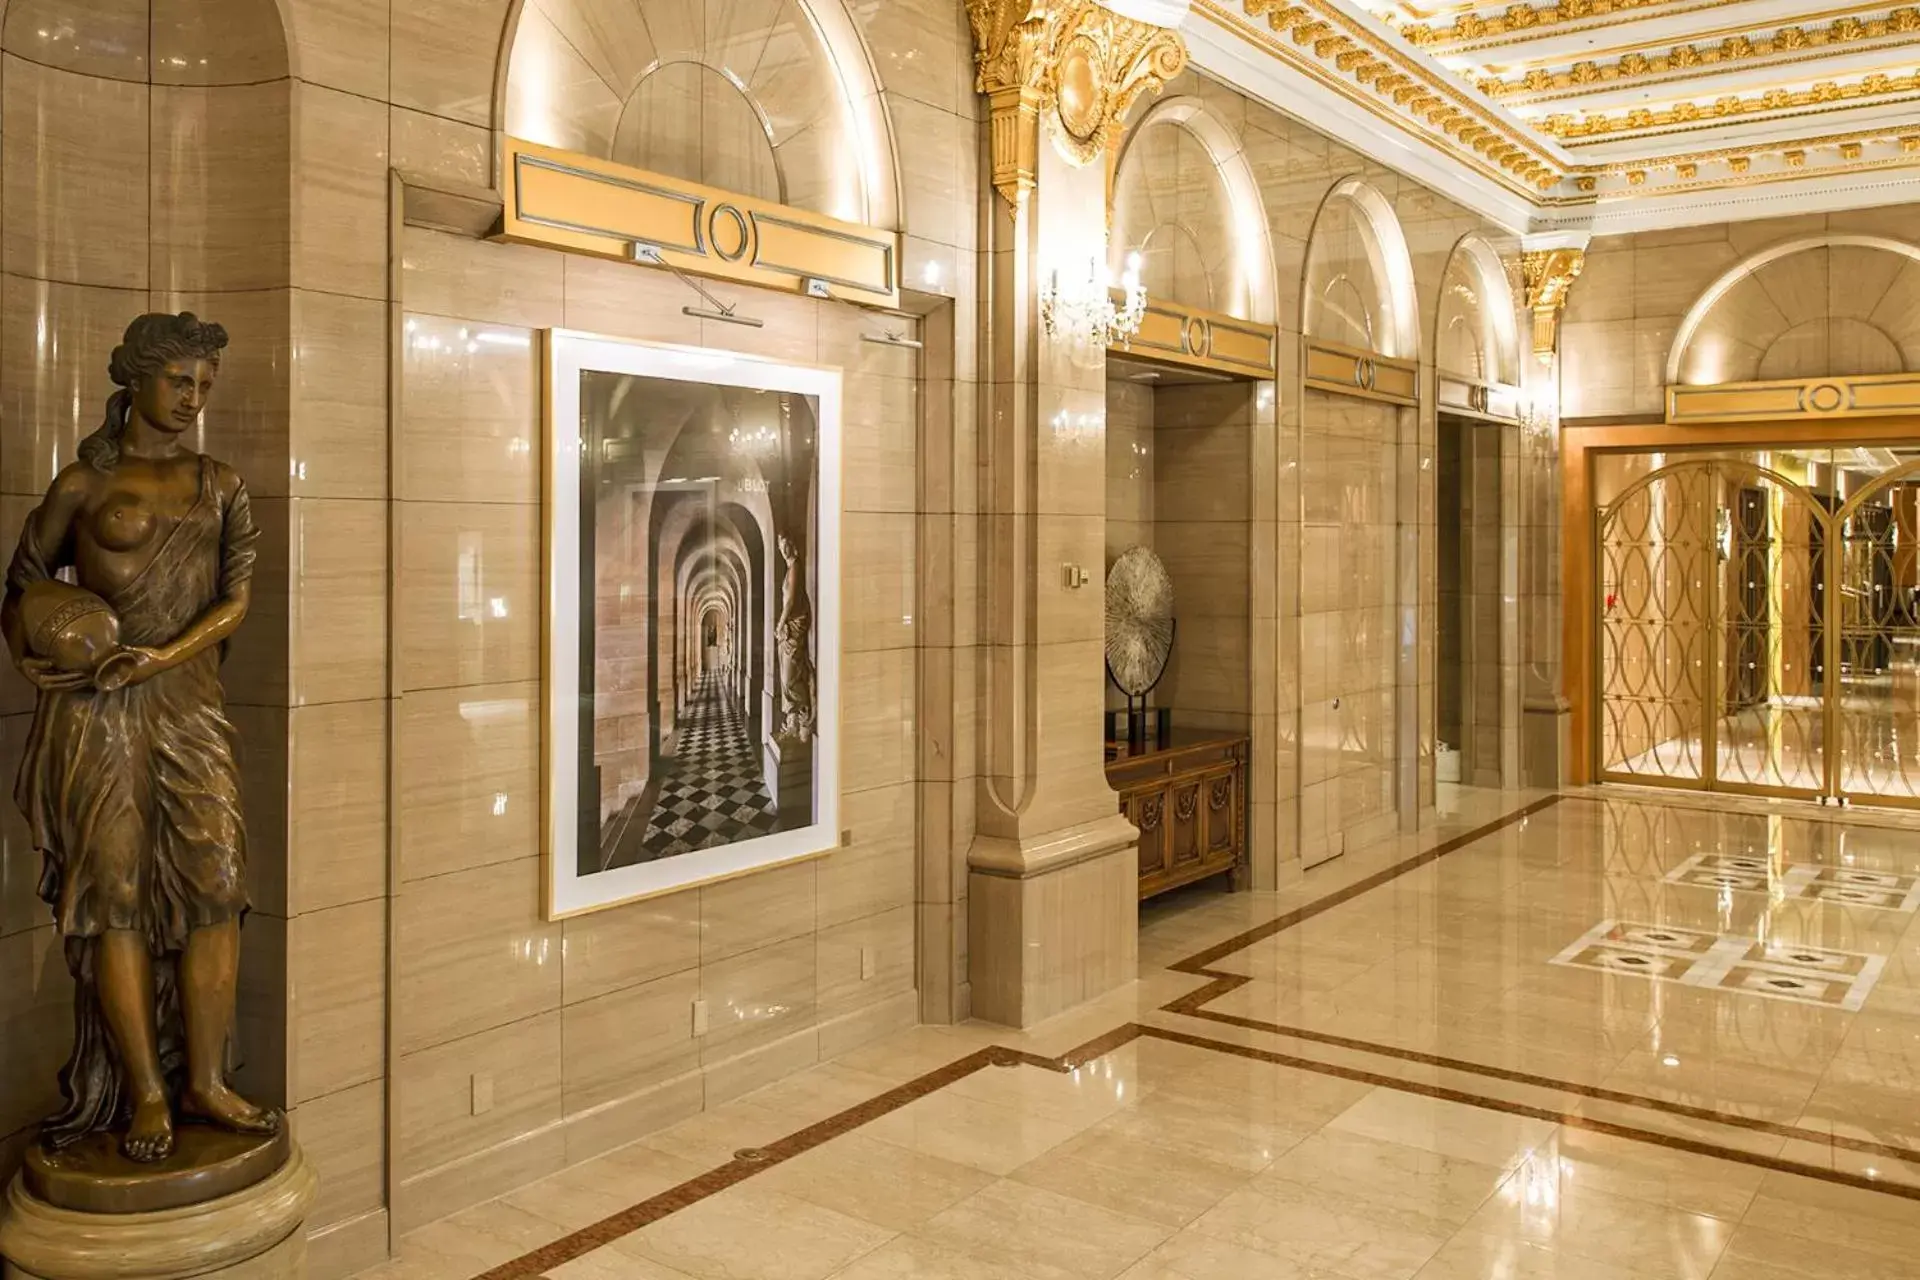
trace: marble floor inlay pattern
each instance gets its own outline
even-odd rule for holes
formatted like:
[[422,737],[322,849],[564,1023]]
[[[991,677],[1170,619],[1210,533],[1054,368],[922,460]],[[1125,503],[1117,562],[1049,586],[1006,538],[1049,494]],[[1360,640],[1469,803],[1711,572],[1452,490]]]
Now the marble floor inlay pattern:
[[1551,964],[1623,973],[1642,978],[1857,1011],[1862,1007],[1885,966],[1886,957],[1817,948],[1802,944],[1784,944],[1668,926],[1608,920],[1600,923],[1553,958]]
[[[1841,865],[1894,876],[1920,875],[1920,824],[1808,817],[1805,810],[1726,812],[1611,797],[1478,794],[1422,833],[1347,854],[1275,893],[1185,891],[1143,909],[1139,982],[1026,1031],[973,1024],[896,1033],[412,1234],[373,1280],[1727,1280],[1882,1280],[1910,1276],[1920,1251],[1920,938],[1913,915],[1869,904],[1676,880],[1674,869],[1713,850],[1762,853],[1770,866]],[[1641,981],[1648,966],[1683,974],[1704,965],[1700,981]],[[1572,965],[1575,950],[1650,963]]]
[[1912,914],[1920,907],[1920,876],[1808,862],[1777,866],[1765,857],[1748,854],[1708,853],[1689,858],[1664,876],[1667,883],[1793,898],[1822,900]]

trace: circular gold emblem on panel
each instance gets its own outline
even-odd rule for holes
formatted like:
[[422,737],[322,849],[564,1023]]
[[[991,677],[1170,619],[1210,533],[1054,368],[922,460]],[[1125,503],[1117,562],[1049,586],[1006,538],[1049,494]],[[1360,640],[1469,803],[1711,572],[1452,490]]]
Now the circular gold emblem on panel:
[[1827,413],[1833,412],[1841,408],[1845,398],[1843,390],[1839,385],[1830,383],[1814,385],[1808,392],[1807,401],[1809,407],[1818,412]]
[[723,203],[715,207],[709,222],[709,242],[715,254],[723,260],[729,262],[737,261],[746,253],[750,239],[750,228],[745,215],[735,206]]
[[1211,338],[1210,327],[1205,319],[1193,317],[1188,320],[1186,336],[1186,346],[1191,355],[1201,358],[1210,357]]
[[1095,42],[1083,35],[1070,40],[1062,52],[1057,68],[1058,86],[1058,109],[1061,124],[1068,135],[1082,143],[1091,141],[1100,130],[1106,111],[1106,95],[1100,68],[1100,54]]

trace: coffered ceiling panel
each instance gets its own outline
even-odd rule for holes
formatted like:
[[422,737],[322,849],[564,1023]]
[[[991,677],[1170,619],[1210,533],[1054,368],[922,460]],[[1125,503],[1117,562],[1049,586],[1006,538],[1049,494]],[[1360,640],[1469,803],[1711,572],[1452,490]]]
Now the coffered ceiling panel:
[[1423,154],[1416,168],[1449,165],[1456,194],[1511,225],[1605,230],[1703,220],[1710,209],[1725,217],[1920,199],[1920,5],[1821,4],[1816,0],[1562,0],[1558,3],[1450,3],[1446,0],[1197,0],[1187,33],[1200,65],[1289,110],[1323,102],[1348,133],[1372,131],[1399,149]]

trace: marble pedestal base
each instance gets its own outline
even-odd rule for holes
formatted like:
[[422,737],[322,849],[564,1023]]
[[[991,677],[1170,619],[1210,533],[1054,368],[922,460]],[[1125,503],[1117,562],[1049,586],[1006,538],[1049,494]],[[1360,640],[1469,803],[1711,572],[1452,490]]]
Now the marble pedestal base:
[[1138,978],[1138,831],[1118,814],[1027,841],[978,838],[969,856],[969,962],[973,1016],[981,1020],[1025,1028]]
[[148,1213],[104,1214],[78,1212],[50,1206],[30,1194],[19,1176],[9,1185],[0,1215],[0,1247],[5,1280],[181,1280],[189,1276],[211,1280],[299,1280],[305,1272],[305,1220],[318,1190],[315,1174],[296,1143],[284,1167],[266,1180],[241,1192],[188,1207]]

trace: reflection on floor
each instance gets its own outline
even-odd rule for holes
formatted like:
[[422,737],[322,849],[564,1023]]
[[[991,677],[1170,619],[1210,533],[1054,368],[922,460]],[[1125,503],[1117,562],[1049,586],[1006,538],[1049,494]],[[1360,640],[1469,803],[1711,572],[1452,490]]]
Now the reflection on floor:
[[[1824,707],[1819,699],[1783,696],[1721,717],[1715,726],[1715,778],[1738,785],[1819,793],[1825,789]],[[1841,785],[1848,794],[1864,797],[1920,800],[1920,742],[1913,737],[1920,715],[1911,698],[1903,696],[1898,705],[1884,696],[1852,696],[1874,681],[1848,678],[1849,695],[1840,700]],[[1638,778],[1699,780],[1704,747],[1697,732],[1667,740],[1610,768],[1614,773]]]
[[607,867],[627,866],[755,838],[781,829],[773,800],[765,785],[760,748],[741,709],[726,687],[724,676],[702,676],[682,717],[674,754],[662,760],[663,778],[644,824],[638,821],[638,809],[648,795],[637,796],[616,820]]
[[[1300,1280],[1851,1280],[1912,1275],[1920,1249],[1920,926],[1915,915],[1828,898],[1742,890],[1670,877],[1708,852],[1754,858],[1773,882],[1808,864],[1920,875],[1920,821],[1784,806],[1648,801],[1602,792],[1561,798],[1460,792],[1436,829],[1346,855],[1277,893],[1184,893],[1143,910],[1139,983],[1026,1033],[975,1025],[914,1030],[875,1043],[411,1236],[378,1280],[635,1278],[639,1280]],[[1629,967],[1555,965],[1573,940],[1602,945],[1615,953],[1718,965],[1739,947],[1740,982],[1649,982]],[[1837,980],[1858,1002],[1777,998],[1746,979]]]

